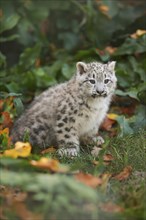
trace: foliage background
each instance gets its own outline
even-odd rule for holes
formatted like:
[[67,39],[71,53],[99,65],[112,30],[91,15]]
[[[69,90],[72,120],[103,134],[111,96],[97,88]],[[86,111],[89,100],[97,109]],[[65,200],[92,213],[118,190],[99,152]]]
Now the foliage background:
[[[82,1],[71,0],[67,1],[63,0],[43,0],[43,2],[39,0],[5,0],[1,0],[0,19],[1,23],[0,30],[1,35],[0,40],[1,45],[0,60],[0,82],[1,98],[5,98],[8,96],[16,96],[15,105],[18,113],[22,112],[22,106],[21,99],[27,103],[31,101],[32,97],[36,95],[49,86],[53,85],[58,82],[68,80],[75,71],[75,63],[80,60],[88,61],[95,60],[105,62],[112,60],[117,60],[117,66],[116,70],[118,79],[118,86],[116,94],[120,96],[130,96],[140,103],[136,112],[141,112],[137,119],[132,119],[132,123],[136,121],[136,128],[144,125],[143,117],[146,91],[146,34],[140,34],[134,37],[130,36],[139,29],[144,31],[146,28],[145,18],[146,12],[146,6],[144,1],[101,0],[80,0]],[[131,104],[132,103],[128,100],[125,105]]]

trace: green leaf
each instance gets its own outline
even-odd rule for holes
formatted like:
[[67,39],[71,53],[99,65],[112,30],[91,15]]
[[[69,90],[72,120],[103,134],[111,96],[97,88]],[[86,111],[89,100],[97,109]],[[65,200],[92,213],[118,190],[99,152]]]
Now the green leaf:
[[122,55],[128,55],[136,53],[142,53],[146,52],[145,42],[146,40],[146,34],[145,34],[140,37],[136,39],[131,38],[127,38],[125,41],[117,50],[113,55],[115,56],[119,55],[117,56]]
[[4,66],[5,68],[6,64],[6,58],[0,51],[0,67],[3,67]]
[[141,90],[140,92],[138,92],[137,96],[142,104],[146,105],[146,89]]
[[133,130],[130,126],[127,119],[126,120],[125,116],[120,116],[116,118],[116,120],[118,123],[120,127],[120,132],[119,136],[121,136],[121,137],[128,134],[132,134],[133,132]]
[[20,18],[20,16],[18,14],[14,14],[6,18],[4,18],[1,22],[0,29],[0,33],[4,33],[3,32],[11,29],[15,27],[17,24]]
[[1,43],[14,40],[19,38],[19,35],[17,34],[12,35],[7,37],[1,37],[0,40]]
[[70,79],[74,72],[74,66],[73,68],[69,66],[69,65],[65,63],[64,65],[63,63],[62,70],[63,77],[64,75],[66,79]]
[[117,89],[115,93],[116,95],[123,96],[130,96],[132,98],[139,100],[137,97],[137,91],[138,93],[137,89],[133,89],[135,88],[128,90],[130,91],[125,91],[119,90]]
[[30,48],[26,48],[22,54],[20,55],[19,64],[20,66],[25,68],[25,69],[34,65],[36,61],[37,58],[39,57],[41,49],[41,44],[36,44],[35,46]]
[[14,105],[16,109],[18,115],[19,115],[24,111],[24,107],[22,102],[20,98],[18,97],[14,99]]

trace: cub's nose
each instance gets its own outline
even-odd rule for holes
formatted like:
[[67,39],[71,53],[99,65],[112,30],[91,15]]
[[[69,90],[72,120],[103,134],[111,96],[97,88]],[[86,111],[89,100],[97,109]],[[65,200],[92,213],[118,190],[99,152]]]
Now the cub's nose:
[[104,90],[96,90],[96,92],[100,95],[102,95],[104,92]]

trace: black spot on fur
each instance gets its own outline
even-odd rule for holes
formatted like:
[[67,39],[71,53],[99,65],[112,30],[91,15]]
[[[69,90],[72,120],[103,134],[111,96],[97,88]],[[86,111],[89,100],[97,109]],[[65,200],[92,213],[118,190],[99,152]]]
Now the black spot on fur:
[[85,106],[89,109],[90,109],[90,107],[86,102]]
[[65,134],[64,136],[65,138],[69,138],[71,137],[67,134]]
[[66,110],[66,106],[65,106],[59,111],[63,114],[65,114]]
[[65,127],[65,131],[70,132],[71,128]]
[[71,133],[72,136],[76,136],[76,133]]
[[63,131],[62,130],[58,130],[57,133],[63,133]]
[[40,117],[38,116],[36,116],[36,121],[40,123],[42,123],[42,121]]
[[58,127],[60,127],[64,126],[64,123],[60,123],[59,122]]
[[68,119],[66,116],[63,120],[62,118],[63,122],[67,123]]
[[74,114],[77,114],[78,111],[76,110],[74,110]]
[[83,113],[79,113],[78,116],[82,117],[83,115]]
[[46,114],[43,113],[41,116],[43,119],[47,119],[48,118]]
[[61,115],[57,115],[57,120],[60,120],[61,119]]
[[39,124],[38,129],[41,131],[45,130],[44,126],[40,125]]
[[74,123],[75,121],[75,120],[72,116],[71,118],[70,116],[69,121]]
[[45,133],[43,133],[40,135],[42,140],[44,140],[46,136]]
[[65,139],[64,141],[63,139],[59,141],[59,144],[64,144],[65,143]]
[[50,125],[49,127],[48,123],[45,123],[43,124],[46,129],[50,129]]
[[38,135],[40,131],[39,128],[33,128],[32,131],[37,135]]

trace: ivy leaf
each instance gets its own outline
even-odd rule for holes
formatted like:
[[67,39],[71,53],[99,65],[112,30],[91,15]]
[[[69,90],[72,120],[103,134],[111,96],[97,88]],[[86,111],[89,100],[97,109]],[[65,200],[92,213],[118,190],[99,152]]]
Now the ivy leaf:
[[18,115],[19,115],[24,111],[24,107],[22,102],[20,98],[18,97],[16,97],[13,102],[14,102],[14,105],[16,109]]
[[34,65],[39,55],[41,50],[41,46],[40,44],[36,44],[34,47],[30,48],[26,48],[22,54],[21,53],[19,63],[20,67],[24,67],[24,69],[25,69],[32,66],[33,65]]
[[133,130],[130,126],[127,119],[123,116],[120,116],[116,118],[116,120],[118,123],[119,124],[121,133],[118,135],[121,136],[129,134],[132,134],[133,132]]
[[0,29],[0,33],[4,32],[5,31],[9,30],[15,27],[17,24],[20,18],[21,17],[17,14],[14,14],[6,18],[1,22]]

